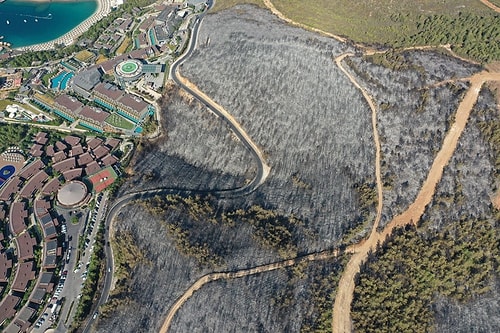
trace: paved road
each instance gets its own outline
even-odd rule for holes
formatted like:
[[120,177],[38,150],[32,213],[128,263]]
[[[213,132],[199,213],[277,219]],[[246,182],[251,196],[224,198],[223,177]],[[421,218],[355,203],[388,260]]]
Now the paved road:
[[[119,198],[109,210],[105,222],[105,238],[106,244],[109,240],[109,231],[112,221],[121,209],[126,205],[135,200],[151,198],[157,195],[180,194],[188,196],[198,194],[208,194],[220,198],[236,197],[250,194],[258,188],[266,177],[269,171],[269,167],[264,162],[261,153],[239,126],[225,113],[220,111],[211,101],[184,84],[178,76],[178,69],[182,64],[192,53],[195,48],[200,24],[205,14],[201,14],[195,21],[192,30],[192,34],[189,45],[185,53],[172,64],[169,74],[173,81],[193,96],[209,109],[225,121],[229,127],[251,153],[258,165],[256,174],[253,180],[246,185],[238,188],[221,190],[192,190],[176,188],[159,188],[129,193]],[[106,302],[108,298],[112,283],[114,267],[112,250],[110,246],[105,246],[106,266],[104,281],[101,297],[97,305],[97,308]],[[92,316],[88,321],[83,331],[85,333],[90,332],[91,327],[95,320]]]

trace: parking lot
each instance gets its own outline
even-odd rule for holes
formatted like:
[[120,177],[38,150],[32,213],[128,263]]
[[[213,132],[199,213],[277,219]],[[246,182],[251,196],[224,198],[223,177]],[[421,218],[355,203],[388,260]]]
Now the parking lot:
[[[74,211],[64,210],[59,211],[65,221],[64,226],[66,227],[61,226],[61,231],[66,230],[65,254],[62,261],[59,281],[55,287],[53,296],[44,312],[35,324],[33,332],[43,332],[57,322],[56,332],[67,332],[70,326],[80,298],[83,285],[87,277],[87,270],[94,245],[98,227],[98,222],[104,218],[107,201],[105,196],[99,195],[96,199],[96,204],[94,210],[88,210],[83,214],[79,215],[78,223],[72,223],[71,218],[75,215]],[[84,243],[83,250],[79,255],[78,244],[81,235]]]

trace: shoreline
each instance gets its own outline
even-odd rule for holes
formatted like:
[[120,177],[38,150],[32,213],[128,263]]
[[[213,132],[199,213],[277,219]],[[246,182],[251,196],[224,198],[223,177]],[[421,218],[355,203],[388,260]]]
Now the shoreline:
[[[76,39],[90,28],[94,24],[111,12],[111,0],[96,0],[97,4],[97,7],[94,13],[85,20],[75,27],[63,35],[53,40],[37,44],[19,47],[14,47],[13,50],[24,51],[41,51],[54,49],[56,44],[63,44],[66,46],[73,44]],[[80,0],[57,0],[53,2],[80,2]],[[31,2],[50,2],[53,0],[28,0]]]

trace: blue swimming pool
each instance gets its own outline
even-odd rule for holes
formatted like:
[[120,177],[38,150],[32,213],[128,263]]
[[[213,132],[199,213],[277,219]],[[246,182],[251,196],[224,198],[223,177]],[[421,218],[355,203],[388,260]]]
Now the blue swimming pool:
[[67,87],[68,82],[74,75],[74,73],[68,73],[62,80],[60,84],[60,90],[65,90]]
[[51,89],[57,89],[59,86],[62,79],[69,73],[65,71],[60,72],[58,75],[51,79]]
[[16,170],[14,166],[12,165],[6,165],[0,169],[0,187],[14,174]]

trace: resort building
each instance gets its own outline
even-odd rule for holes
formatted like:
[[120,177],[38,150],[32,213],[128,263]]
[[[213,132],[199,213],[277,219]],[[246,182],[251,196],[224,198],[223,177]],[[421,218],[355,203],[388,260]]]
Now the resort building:
[[23,262],[18,265],[16,275],[11,289],[20,292],[25,292],[28,286],[28,283],[35,278],[35,273],[34,268],[33,261],[29,261],[27,262]]
[[17,251],[17,256],[19,261],[23,261],[31,259],[33,259],[33,248],[36,244],[36,239],[31,237],[31,236],[28,232],[24,232],[19,236],[15,239]]
[[82,103],[75,98],[64,94],[56,97],[54,105],[52,111],[61,117],[67,120],[72,122],[76,120],[79,110],[83,107],[83,103]]
[[102,110],[98,108],[94,108],[86,106],[79,112],[79,124],[82,126],[99,133],[103,133],[106,126],[105,121],[110,115],[109,113]]
[[137,124],[142,121],[145,117],[154,113],[154,108],[139,97],[126,93],[118,89],[118,87],[108,83],[100,83],[95,88],[93,92],[95,102],[112,111],[116,111],[120,115]]
[[17,235],[24,231],[26,227],[26,219],[28,216],[28,211],[26,210],[26,206],[24,202],[15,202],[11,205],[10,210],[9,220],[10,226],[10,231],[13,235]]

